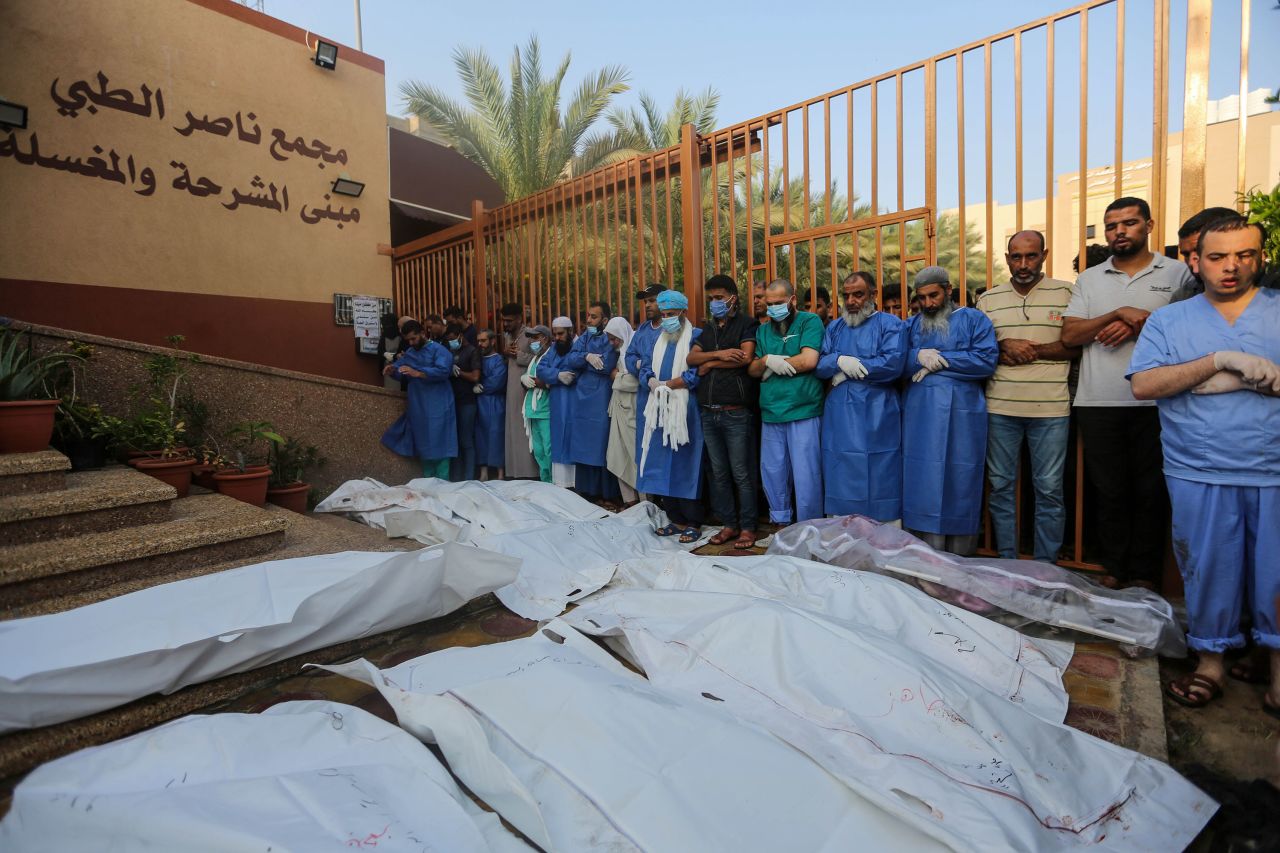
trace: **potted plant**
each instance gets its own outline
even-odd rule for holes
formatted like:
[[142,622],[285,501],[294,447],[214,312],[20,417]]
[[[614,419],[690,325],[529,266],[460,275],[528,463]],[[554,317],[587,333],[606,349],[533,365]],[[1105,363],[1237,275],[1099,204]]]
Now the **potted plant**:
[[141,472],[146,473],[174,487],[179,498],[186,497],[189,493],[192,471],[197,461],[178,444],[184,426],[181,422],[171,423],[162,412],[151,412],[140,420],[139,428],[153,438],[149,443],[158,449],[152,454],[135,460],[135,467]]
[[72,340],[67,343],[67,350],[74,357],[62,363],[51,373],[50,382],[46,387],[49,396],[61,399],[55,414],[53,446],[69,458],[72,470],[85,470],[101,468],[106,464],[108,450],[122,430],[124,421],[106,414],[98,404],[89,402],[83,398],[88,389],[88,365],[96,356],[95,350],[87,344]]
[[219,492],[242,501],[259,506],[264,505],[271,469],[266,465],[268,445],[284,441],[268,421],[256,421],[238,424],[229,431],[231,460],[224,460],[226,466],[214,473],[213,478]]
[[39,451],[48,446],[53,430],[55,414],[61,399],[51,398],[47,389],[55,371],[77,357],[71,352],[57,352],[38,357],[34,355],[30,340],[23,341],[20,334],[10,329],[0,330],[0,453],[22,453]]
[[[194,354],[178,353],[156,353],[143,364],[149,378],[146,383],[133,389],[136,402],[135,414],[128,427],[124,453],[132,465],[138,458],[171,456],[188,452],[186,427],[177,436],[178,443],[172,446],[166,444],[173,426],[183,420],[183,403],[194,398],[182,395],[183,385],[191,365],[199,361],[199,357]],[[175,334],[167,337],[167,342],[175,348],[184,340],[184,336]]]
[[320,454],[318,448],[289,436],[282,442],[273,443],[270,448],[270,463],[271,473],[268,483],[267,500],[294,512],[306,513],[311,485],[303,480],[307,470],[323,465],[326,461]]

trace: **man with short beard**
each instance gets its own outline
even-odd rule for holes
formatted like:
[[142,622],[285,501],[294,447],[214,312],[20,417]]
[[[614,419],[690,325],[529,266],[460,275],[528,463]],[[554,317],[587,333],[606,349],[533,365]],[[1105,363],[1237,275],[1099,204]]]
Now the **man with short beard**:
[[584,331],[573,344],[565,362],[567,369],[576,373],[579,377],[572,388],[574,421],[569,442],[571,459],[575,466],[575,490],[586,497],[614,501],[620,498],[617,480],[605,468],[610,426],[608,411],[612,393],[612,375],[618,360],[618,353],[609,342],[604,330],[612,314],[609,303],[594,300],[587,310]]
[[505,412],[504,445],[505,476],[512,479],[540,477],[540,469],[531,451],[522,414],[526,398],[526,389],[522,381],[534,356],[530,348],[532,340],[526,333],[523,304],[512,302],[504,305],[500,310],[503,338],[501,349],[508,366]]
[[497,350],[498,338],[492,330],[484,329],[477,336],[481,358],[481,378],[471,389],[477,400],[477,414],[475,435],[476,459],[482,481],[495,477],[501,479],[505,461],[506,396],[508,368],[504,355]]
[[985,314],[968,307],[953,308],[948,274],[942,267],[928,266],[919,272],[914,281],[922,312],[908,321],[906,374],[912,378],[906,389],[903,435],[904,476],[911,486],[903,493],[903,525],[933,548],[967,556],[975,550],[980,523],[986,448],[987,420],[983,384],[995,371],[999,355],[994,328]]
[[830,515],[860,514],[888,523],[901,519],[902,501],[901,413],[896,383],[904,368],[906,353],[903,320],[876,309],[874,278],[862,271],[849,275],[841,286],[845,312],[828,324],[815,376],[832,382],[825,403],[821,434],[822,457],[825,462],[825,514]]
[[571,387],[576,381],[578,375],[569,368],[567,361],[573,342],[573,323],[567,316],[561,316],[553,320],[551,327],[553,337],[549,351],[540,359],[536,373],[538,379],[550,389],[550,429],[552,472],[552,483],[567,488],[573,488],[575,484],[575,471],[572,457],[571,440],[574,421],[574,396]]
[[1124,197],[1110,203],[1104,214],[1104,228],[1112,257],[1079,273],[1064,317],[1061,338],[1064,345],[1083,348],[1081,375],[1074,405],[1084,449],[1085,471],[1097,495],[1098,549],[1102,564],[1115,583],[1155,588],[1162,573],[1167,513],[1167,497],[1161,474],[1160,424],[1154,401],[1136,400],[1126,377],[1136,339],[1151,312],[1166,305],[1181,288],[1194,286],[1194,278],[1186,265],[1148,250],[1152,222],[1148,205],[1143,199]]
[[1055,563],[1063,540],[1066,513],[1062,489],[1069,429],[1070,398],[1067,384],[1071,360],[1080,354],[1078,348],[1063,346],[1059,336],[1071,289],[1068,283],[1043,277],[1043,266],[1048,254],[1043,233],[1023,230],[1009,239],[1006,256],[1011,281],[994,285],[977,300],[976,307],[990,319],[995,328],[1000,350],[999,364],[986,389],[988,417],[987,473],[991,486],[988,502],[999,557],[1017,559],[1015,492],[1019,458],[1024,440],[1028,444],[1035,497],[1034,560]]
[[[1167,695],[1183,705],[1200,708],[1222,694],[1225,651],[1245,645],[1241,614],[1247,606],[1255,643],[1269,652],[1271,684],[1261,703],[1264,712],[1280,718],[1280,628],[1276,606],[1280,594],[1280,368],[1280,293],[1257,287],[1265,259],[1263,229],[1238,215],[1205,225],[1194,253],[1205,288],[1204,293],[1154,312],[1141,333],[1129,369],[1134,397],[1157,401],[1162,427],[1163,469],[1172,503],[1174,548],[1185,584],[1188,623],[1186,644],[1198,653],[1195,671],[1166,684]],[[1233,677],[1247,677],[1233,666]]]

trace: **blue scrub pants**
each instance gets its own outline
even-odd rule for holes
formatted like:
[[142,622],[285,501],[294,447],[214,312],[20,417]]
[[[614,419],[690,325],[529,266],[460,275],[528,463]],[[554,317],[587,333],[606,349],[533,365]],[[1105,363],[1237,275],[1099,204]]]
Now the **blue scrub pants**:
[[1280,593],[1280,486],[1266,487],[1219,485],[1166,477],[1172,508],[1173,545],[1184,582],[1188,618],[1187,645],[1193,649],[1217,653],[1246,645],[1240,626],[1243,607],[1248,604],[1253,621],[1253,638],[1259,646],[1280,650],[1280,633],[1277,629],[1277,597]]
[[478,406],[474,404],[468,405],[457,404],[456,411],[458,456],[452,460],[450,470],[450,479],[455,482],[476,479],[476,459],[475,428]]
[[989,414],[987,454],[987,475],[992,487],[987,501],[1000,558],[1017,559],[1018,553],[1015,518],[1015,496],[1019,457],[1024,436],[1029,446],[1035,501],[1034,560],[1055,563],[1063,539],[1066,514],[1062,488],[1069,428],[1069,417],[1034,418]]
[[795,517],[800,521],[823,517],[823,491],[821,461],[821,416],[784,423],[766,423],[762,424],[760,468],[762,483],[770,508],[770,520],[777,524],[791,524],[793,519],[792,486],[795,491]]

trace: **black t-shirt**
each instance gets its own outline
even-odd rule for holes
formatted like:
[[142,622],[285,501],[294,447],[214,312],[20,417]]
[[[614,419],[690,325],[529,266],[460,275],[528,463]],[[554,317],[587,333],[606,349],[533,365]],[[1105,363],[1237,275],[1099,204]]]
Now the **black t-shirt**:
[[[452,351],[455,366],[466,372],[481,370],[481,359],[477,349],[464,341],[458,351]],[[459,376],[454,376],[451,380],[456,403],[475,405],[476,401],[473,389],[476,382],[467,380]]]
[[[754,406],[756,401],[755,380],[748,376],[746,365],[733,368],[714,368],[701,377],[696,389],[696,394],[699,405],[711,405]],[[740,311],[727,318],[722,327],[714,318],[709,318],[703,323],[701,338],[693,345],[707,352],[737,348],[744,342],[755,341],[758,321]]]

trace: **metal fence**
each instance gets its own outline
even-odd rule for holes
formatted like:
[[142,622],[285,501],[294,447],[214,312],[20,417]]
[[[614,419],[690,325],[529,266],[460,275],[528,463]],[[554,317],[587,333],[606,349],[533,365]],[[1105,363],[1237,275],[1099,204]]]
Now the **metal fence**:
[[[879,303],[896,294],[899,314],[907,313],[906,287],[917,270],[934,262],[949,269],[963,305],[990,283],[1002,280],[1004,241],[1014,229],[1041,229],[1068,251],[1049,252],[1046,273],[1068,276],[1073,249],[1084,257],[1091,221],[1112,198],[1130,194],[1148,198],[1156,221],[1151,248],[1161,253],[1174,226],[1204,205],[1212,0],[1182,0],[1171,18],[1171,0],[1095,0],[702,136],[685,125],[679,144],[612,164],[488,211],[476,203],[471,221],[395,249],[395,296],[399,310],[418,316],[457,303],[488,324],[505,302],[522,302],[537,323],[563,314],[577,320],[593,300],[606,301],[616,313],[637,319],[634,291],[653,280],[684,289],[696,320],[702,309],[702,282],[710,273],[728,273],[743,287],[786,276],[813,308],[820,288],[834,292],[845,275],[860,269],[874,273]],[[1225,58],[1239,67],[1236,190],[1245,188],[1250,0],[1219,5],[1218,27],[1239,27],[1239,55]],[[1074,536],[1067,536],[1074,564],[1085,565],[1083,475],[1077,467],[1074,492]],[[1169,170],[1170,116],[1181,113],[1181,161]],[[1180,22],[1178,43],[1170,44],[1171,19]],[[1170,99],[1171,68],[1183,74]],[[1180,209],[1168,210],[1175,189]]]

